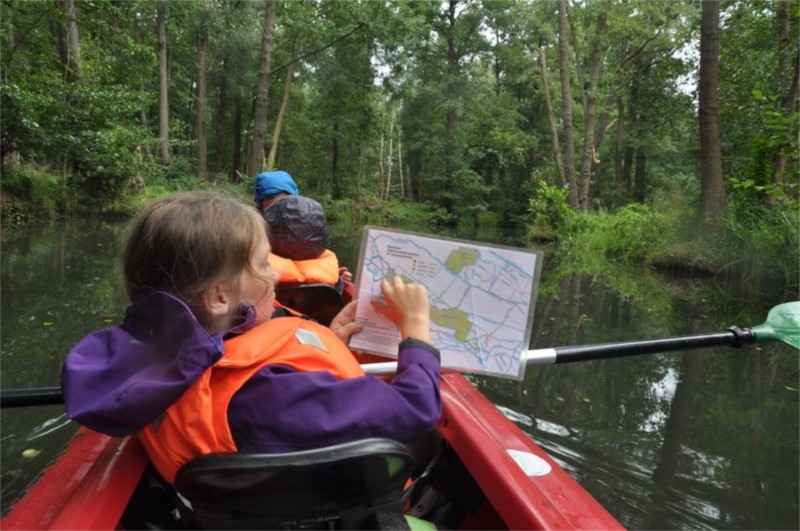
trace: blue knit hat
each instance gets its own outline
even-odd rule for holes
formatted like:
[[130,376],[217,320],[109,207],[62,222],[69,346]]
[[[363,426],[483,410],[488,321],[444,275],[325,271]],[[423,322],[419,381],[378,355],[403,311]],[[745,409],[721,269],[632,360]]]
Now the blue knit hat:
[[254,193],[256,202],[260,204],[264,199],[272,197],[280,193],[285,193],[291,195],[298,195],[299,192],[296,184],[291,176],[288,172],[279,170],[280,171],[269,171],[258,174],[255,179],[254,186]]

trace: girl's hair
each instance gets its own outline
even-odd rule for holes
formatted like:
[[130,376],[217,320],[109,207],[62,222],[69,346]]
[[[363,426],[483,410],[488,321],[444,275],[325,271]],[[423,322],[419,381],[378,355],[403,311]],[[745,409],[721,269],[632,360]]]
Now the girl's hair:
[[246,270],[252,271],[251,259],[260,236],[266,237],[266,224],[262,216],[247,203],[238,199],[211,192],[190,192],[166,196],[155,200],[138,213],[130,223],[124,248],[123,262],[126,290],[131,303],[136,304],[145,296],[155,291],[167,292],[183,300],[193,311],[201,324],[207,327],[212,324],[203,304],[203,295],[216,284],[227,283],[236,289],[241,273]]

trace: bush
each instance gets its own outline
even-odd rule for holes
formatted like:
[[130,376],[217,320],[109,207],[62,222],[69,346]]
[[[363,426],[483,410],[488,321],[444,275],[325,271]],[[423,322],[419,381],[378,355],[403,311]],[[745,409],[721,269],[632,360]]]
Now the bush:
[[568,204],[567,199],[569,192],[568,188],[549,184],[540,178],[535,185],[534,195],[529,201],[528,239],[532,241],[545,241],[558,240],[561,234],[568,230],[570,226],[576,219],[577,215]]
[[34,217],[39,218],[54,218],[61,195],[61,180],[58,176],[30,165],[13,165],[5,169],[0,184],[3,200],[3,209],[2,216],[3,222],[17,224]]
[[666,217],[646,205],[636,203],[627,205],[613,213],[601,212],[589,214],[575,214],[580,219],[574,226],[574,230],[570,235],[567,243],[571,251],[596,253],[613,259],[634,260],[645,261],[660,249],[667,245],[669,229]]
[[766,207],[757,203],[737,201],[734,194],[730,207],[730,216],[719,238],[719,247],[727,269],[736,269],[749,275],[770,278],[787,286],[797,287],[800,283],[798,265],[800,261],[800,211],[796,202],[788,203],[774,207]]

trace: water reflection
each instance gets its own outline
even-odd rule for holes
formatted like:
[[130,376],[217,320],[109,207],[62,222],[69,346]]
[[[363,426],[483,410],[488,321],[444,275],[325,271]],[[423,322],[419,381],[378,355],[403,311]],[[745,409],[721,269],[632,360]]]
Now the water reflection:
[[[739,350],[721,348],[528,368],[524,382],[514,383],[478,377],[479,385],[501,410],[535,439],[627,527],[645,529],[686,528],[759,529],[795,529],[798,525],[798,438],[797,351],[780,343],[747,346]],[[675,290],[675,278],[667,285],[646,271],[606,276],[556,272],[545,263],[536,314],[531,348],[666,337],[724,330],[732,324],[753,325],[763,322],[771,306],[792,297],[742,301],[737,307],[726,294],[714,295],[719,286],[691,280],[692,290]]]
[[[83,222],[64,222],[53,226],[31,227],[23,231],[4,231],[0,253],[0,358],[2,365],[0,384],[4,389],[57,386],[64,355],[86,332],[118,323],[125,305],[120,289],[117,244],[120,225]],[[77,427],[65,417],[63,406],[3,409],[0,415],[2,430],[0,453],[0,502],[3,515],[48,463],[55,459]]]

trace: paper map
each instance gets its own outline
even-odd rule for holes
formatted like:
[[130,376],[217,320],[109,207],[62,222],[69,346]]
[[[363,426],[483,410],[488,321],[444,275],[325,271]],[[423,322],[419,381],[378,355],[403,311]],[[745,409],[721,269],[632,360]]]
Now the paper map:
[[443,367],[522,380],[525,367],[520,361],[524,351],[528,349],[532,325],[533,310],[541,265],[541,252],[532,250],[497,246],[371,227],[367,227],[363,236],[356,279],[358,284],[357,322],[364,327],[363,331],[351,337],[350,348],[395,358],[401,337],[399,328],[373,308],[372,299],[383,299],[380,289],[380,281],[399,275],[405,280],[425,285],[429,294],[432,343],[441,351]]

